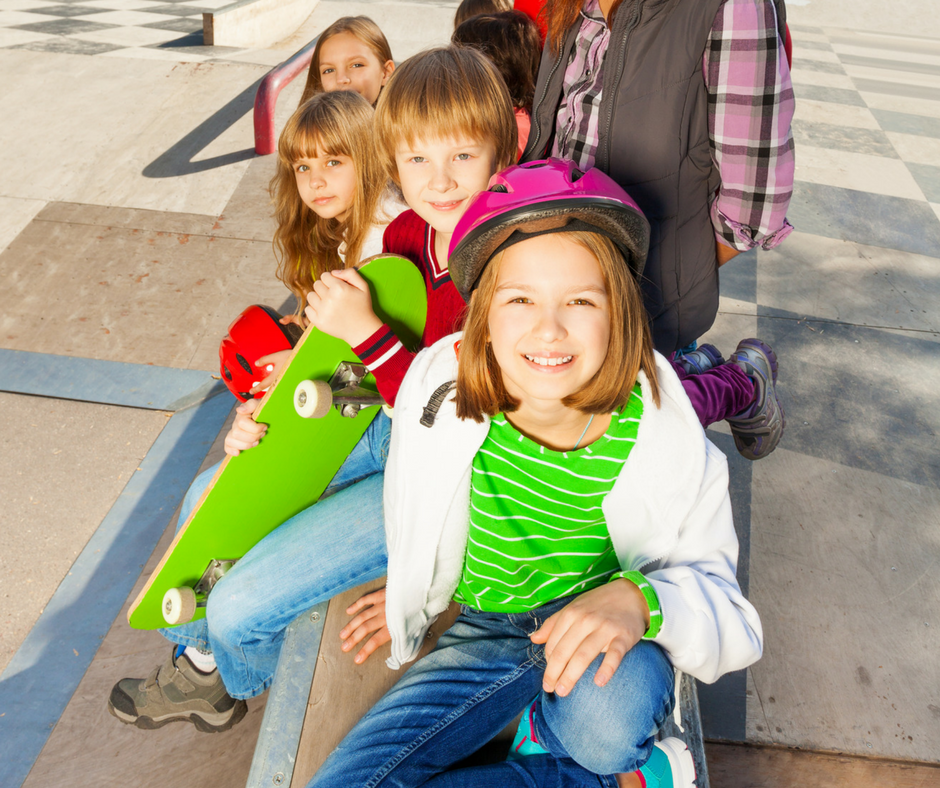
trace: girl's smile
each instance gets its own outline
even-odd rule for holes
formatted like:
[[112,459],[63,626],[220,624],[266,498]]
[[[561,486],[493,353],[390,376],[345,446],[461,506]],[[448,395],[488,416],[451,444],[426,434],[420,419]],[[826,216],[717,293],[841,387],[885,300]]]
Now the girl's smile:
[[553,355],[548,355],[534,356],[526,354],[525,356],[526,360],[533,364],[540,366],[553,368],[558,367],[563,367],[572,362],[574,357],[570,355],[561,356]]
[[561,407],[560,400],[580,390],[593,378],[605,360],[610,334],[609,302],[603,274],[597,261],[590,251],[568,239],[561,233],[535,236],[506,248],[500,261],[496,288],[489,312],[489,334],[492,349],[502,373],[507,392],[521,401],[520,416],[527,407],[542,410]]

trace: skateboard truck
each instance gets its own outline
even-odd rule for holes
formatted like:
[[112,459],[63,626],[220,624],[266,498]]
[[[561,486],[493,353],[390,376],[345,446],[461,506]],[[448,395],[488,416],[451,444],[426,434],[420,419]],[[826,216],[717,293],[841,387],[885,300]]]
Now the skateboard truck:
[[368,373],[366,366],[358,362],[341,362],[329,382],[321,380],[304,380],[299,383],[294,392],[294,406],[297,414],[305,418],[323,418],[329,411],[334,405],[343,417],[355,417],[363,406],[384,405],[384,400],[377,392],[361,387],[360,383]]
[[208,596],[213,587],[236,562],[235,560],[223,560],[213,559],[194,588],[188,587],[171,588],[164,594],[162,609],[164,620],[171,625],[182,624],[191,621],[197,608],[206,606]]

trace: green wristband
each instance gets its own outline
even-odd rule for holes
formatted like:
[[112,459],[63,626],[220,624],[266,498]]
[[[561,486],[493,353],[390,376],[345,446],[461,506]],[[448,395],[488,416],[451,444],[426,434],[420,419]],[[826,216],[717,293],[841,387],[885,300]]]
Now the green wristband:
[[611,576],[611,581],[622,578],[629,580],[637,586],[643,595],[648,605],[650,624],[642,639],[651,640],[656,637],[662,626],[662,614],[658,596],[652,585],[641,572],[633,570],[618,572]]

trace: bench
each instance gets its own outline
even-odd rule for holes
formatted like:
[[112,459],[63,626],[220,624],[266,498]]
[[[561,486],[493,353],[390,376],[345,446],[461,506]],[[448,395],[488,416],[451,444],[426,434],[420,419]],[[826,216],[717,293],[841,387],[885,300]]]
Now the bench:
[[[246,788],[303,788],[328,755],[362,716],[397,680],[401,673],[390,671],[383,662],[389,653],[389,645],[377,650],[362,667],[355,665],[350,654],[341,651],[338,633],[348,620],[344,610],[361,596],[383,586],[384,579],[351,590],[311,609],[297,618],[287,630],[275,676],[271,686]],[[696,683],[689,675],[681,674],[678,714],[670,717],[659,733],[660,737],[677,736],[687,743],[695,761],[698,788],[709,788]],[[453,605],[433,625],[422,655],[428,651],[456,617],[457,607]],[[497,738],[513,737],[515,722]]]

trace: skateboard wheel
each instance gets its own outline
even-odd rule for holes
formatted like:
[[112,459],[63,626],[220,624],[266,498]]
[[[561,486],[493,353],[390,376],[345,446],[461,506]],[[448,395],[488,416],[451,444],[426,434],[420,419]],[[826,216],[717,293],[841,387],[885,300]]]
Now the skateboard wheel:
[[328,382],[320,380],[304,380],[297,385],[294,395],[294,406],[298,415],[304,418],[321,418],[328,413],[332,405],[332,391]]
[[196,595],[193,589],[188,587],[170,588],[165,594],[163,600],[163,615],[166,622],[172,625],[186,623],[192,620],[196,609]]
[[383,404],[382,409],[389,418],[393,418],[394,412],[394,408],[387,404]]

